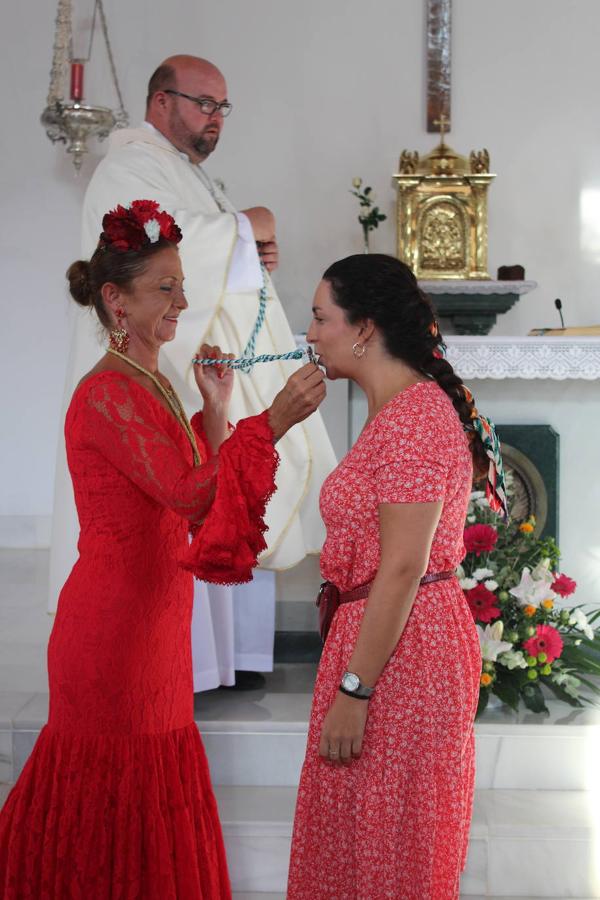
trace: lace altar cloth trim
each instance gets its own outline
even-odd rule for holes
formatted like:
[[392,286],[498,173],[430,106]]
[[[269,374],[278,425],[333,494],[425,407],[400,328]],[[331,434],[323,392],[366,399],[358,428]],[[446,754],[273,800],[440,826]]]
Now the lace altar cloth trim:
[[419,280],[419,285],[425,293],[434,294],[514,294],[520,295],[528,293],[537,287],[537,282],[525,280],[483,280],[461,279],[435,279],[433,280]]
[[[600,338],[576,337],[571,338],[459,336],[448,336],[446,340],[448,359],[463,379],[505,379],[509,378],[558,380],[575,379],[591,380],[600,379]],[[297,347],[306,347],[306,334],[295,334]]]
[[600,338],[576,337],[567,338],[521,337],[497,337],[449,336],[447,340],[447,355],[450,362],[463,379],[505,379],[509,378],[562,380],[573,379],[593,380],[600,378]]

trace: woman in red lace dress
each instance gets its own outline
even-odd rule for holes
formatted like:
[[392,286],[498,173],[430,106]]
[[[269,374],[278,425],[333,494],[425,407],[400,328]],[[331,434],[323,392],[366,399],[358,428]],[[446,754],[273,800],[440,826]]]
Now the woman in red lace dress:
[[472,803],[474,768],[473,728],[481,668],[479,644],[472,615],[453,572],[464,556],[463,529],[475,462],[478,471],[488,459],[476,430],[472,397],[440,353],[441,339],[430,304],[419,290],[411,270],[397,259],[373,254],[350,257],[328,268],[317,290],[308,340],[313,343],[329,378],[350,378],[367,393],[368,417],[359,439],[322,486],[321,509],[328,533],[320,561],[327,582],[320,600],[335,614],[323,651],[316,682],[306,756],[298,792],[287,900],[451,900],[458,897],[459,876],[465,862]]
[[325,392],[316,365],[299,369],[266,413],[240,422],[230,436],[226,417],[233,372],[197,367],[196,374],[205,409],[189,423],[158,364],[158,347],[175,336],[178,316],[187,308],[176,241],[182,236],[171,218],[149,202],[104,217],[102,241],[90,262],[75,262],[68,272],[73,297],[80,303],[92,306],[111,335],[111,349],[76,389],[66,417],[65,436],[80,523],[79,558],[62,591],[48,650],[50,718],[0,816],[0,898],[11,900],[222,900],[231,896],[220,826],[203,747],[194,721],[190,635],[193,574],[211,582],[249,581],[257,553],[265,547],[263,513],[274,486],[277,439],[318,405]]

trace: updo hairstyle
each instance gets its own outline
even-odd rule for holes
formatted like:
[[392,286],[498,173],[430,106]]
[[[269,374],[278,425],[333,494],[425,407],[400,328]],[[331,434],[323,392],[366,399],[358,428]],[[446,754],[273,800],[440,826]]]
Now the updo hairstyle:
[[70,265],[66,274],[69,284],[70,294],[79,305],[85,307],[93,307],[102,326],[108,330],[112,327],[111,319],[104,305],[101,294],[101,287],[108,282],[113,283],[125,291],[130,290],[134,279],[144,273],[149,259],[165,248],[175,245],[161,236],[157,241],[144,246],[139,250],[117,251],[108,246],[99,245],[89,261],[77,260]]
[[353,325],[363,319],[371,319],[381,334],[386,351],[391,356],[401,360],[417,372],[435,380],[450,398],[468,434],[475,472],[478,477],[486,473],[489,462],[480,438],[473,429],[472,418],[478,414],[471,395],[448,361],[442,357],[443,342],[431,303],[419,287],[411,269],[397,258],[382,254],[368,254],[352,255],[335,263],[325,271],[323,278],[330,286],[335,304],[344,310],[348,322]]

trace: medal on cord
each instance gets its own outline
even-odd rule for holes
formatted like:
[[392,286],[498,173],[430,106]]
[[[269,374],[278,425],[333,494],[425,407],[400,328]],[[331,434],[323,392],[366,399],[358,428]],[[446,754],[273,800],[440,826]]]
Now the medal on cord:
[[194,357],[191,362],[195,365],[212,366],[221,365],[234,369],[238,369],[247,374],[251,372],[255,364],[276,361],[299,360],[306,356],[309,362],[318,363],[312,347],[298,349],[282,354],[262,354],[255,357],[256,340],[265,320],[266,313],[267,291],[264,265],[260,263],[263,277],[263,282],[259,296],[259,308],[257,316],[252,332],[241,357],[234,359],[218,359]]

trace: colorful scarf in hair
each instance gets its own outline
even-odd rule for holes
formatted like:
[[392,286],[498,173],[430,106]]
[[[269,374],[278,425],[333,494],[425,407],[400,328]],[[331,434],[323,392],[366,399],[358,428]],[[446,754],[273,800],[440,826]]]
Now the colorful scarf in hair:
[[500,444],[493,422],[485,416],[480,415],[475,406],[472,392],[463,384],[462,389],[465,399],[474,405],[471,412],[471,427],[466,426],[466,430],[474,432],[479,436],[489,460],[489,464],[486,482],[486,495],[491,509],[506,520],[509,516],[506,489],[506,482]]
[[508,519],[508,506],[506,492],[506,484],[500,444],[494,425],[487,417],[477,414],[472,420],[473,429],[479,435],[489,460],[489,465],[486,484],[486,496],[492,510],[501,515],[503,519]]

